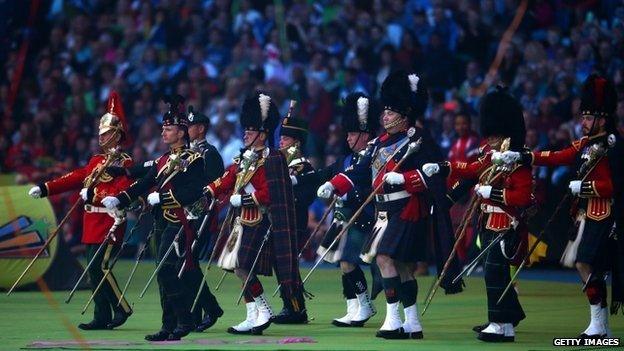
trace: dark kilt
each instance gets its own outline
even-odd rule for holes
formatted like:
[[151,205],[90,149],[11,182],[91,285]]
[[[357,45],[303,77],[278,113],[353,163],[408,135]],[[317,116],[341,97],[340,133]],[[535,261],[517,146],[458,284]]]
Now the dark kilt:
[[598,269],[602,269],[605,268],[607,255],[607,243],[613,223],[612,216],[601,221],[597,221],[587,218],[586,219],[583,235],[579,244],[576,258],[576,262],[579,262],[589,264]]
[[[270,221],[268,220],[268,216],[264,215],[262,221],[254,226],[249,226],[243,225],[243,232],[241,240],[241,245],[238,254],[239,268],[250,271],[252,267],[265,236],[270,226]],[[262,252],[254,269],[254,274],[268,276],[272,275],[271,244],[271,237],[269,240],[264,246]]]
[[381,254],[389,256],[395,260],[403,262],[409,262],[413,263],[426,260],[427,256],[426,233],[428,227],[426,219],[421,219],[416,222],[406,221],[400,218],[400,214],[408,202],[408,198],[385,203],[377,203],[376,206],[377,211],[387,211],[388,215],[388,224],[382,239],[379,243],[377,250],[377,255]]
[[[367,234],[361,230],[359,226],[354,225],[346,232],[346,242],[341,257],[339,261],[346,262],[357,265],[360,264],[364,264],[359,256],[366,241]],[[342,207],[336,209],[336,216],[341,215],[347,222],[350,218],[354,210],[350,208]]]

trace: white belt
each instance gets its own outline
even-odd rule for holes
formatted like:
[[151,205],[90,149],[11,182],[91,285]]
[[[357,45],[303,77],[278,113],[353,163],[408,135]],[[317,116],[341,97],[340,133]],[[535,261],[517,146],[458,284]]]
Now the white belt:
[[89,213],[105,213],[110,214],[113,212],[104,207],[96,207],[92,205],[88,204],[85,204],[84,206],[84,210]]
[[499,207],[485,204],[481,204],[481,208],[482,212],[487,213],[506,213],[504,210]]
[[403,190],[403,191],[396,192],[388,194],[376,194],[375,197],[376,202],[382,203],[387,202],[389,202],[409,197],[411,196],[407,191]]

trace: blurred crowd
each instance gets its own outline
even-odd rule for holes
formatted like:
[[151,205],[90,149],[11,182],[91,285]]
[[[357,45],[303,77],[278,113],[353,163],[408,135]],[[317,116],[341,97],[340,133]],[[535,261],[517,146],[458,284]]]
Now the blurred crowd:
[[[290,98],[299,101],[296,115],[309,121],[311,131],[305,151],[317,167],[329,162],[345,148],[338,124],[343,97],[358,90],[376,97],[384,77],[398,67],[418,73],[429,87],[431,100],[425,123],[444,152],[453,160],[474,160],[479,145],[477,104],[488,87],[505,84],[523,104],[528,131],[526,145],[533,149],[558,149],[579,137],[578,113],[580,84],[592,71],[599,71],[614,81],[621,95],[624,91],[624,2],[617,0],[543,0],[525,1],[503,0],[378,0],[348,1],[150,0],[55,0],[2,3],[2,37],[0,93],[0,173],[15,172],[19,183],[42,181],[85,164],[91,154],[98,152],[96,130],[110,90],[121,93],[134,144],[128,151],[138,163],[162,154],[159,125],[165,106],[160,99],[164,94],[179,93],[213,122],[207,139],[219,149],[227,166],[242,145],[237,120],[243,97],[258,89],[269,92],[285,115]],[[545,193],[566,187],[569,168],[536,169],[537,194],[547,207],[554,197],[544,198]],[[67,239],[75,241],[81,230],[75,221],[67,227]],[[624,99],[620,99],[617,111],[618,127],[624,131]],[[54,200],[59,214],[68,202],[63,198]]]

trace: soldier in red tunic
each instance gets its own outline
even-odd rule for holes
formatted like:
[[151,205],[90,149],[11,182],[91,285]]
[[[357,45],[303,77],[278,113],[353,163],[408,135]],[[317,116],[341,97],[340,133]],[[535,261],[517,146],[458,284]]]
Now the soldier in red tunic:
[[[506,163],[519,161],[528,165],[544,166],[575,165],[577,170],[577,177],[568,184],[573,198],[572,212],[578,226],[576,238],[569,243],[562,258],[562,264],[571,267],[575,265],[585,286],[585,290],[590,306],[590,324],[579,337],[584,338],[602,338],[608,336],[607,289],[604,277],[607,271],[612,270],[610,265],[619,263],[617,257],[621,258],[621,253],[610,256],[610,249],[619,247],[621,241],[615,241],[618,236],[612,234],[617,230],[621,230],[621,226],[614,226],[614,220],[621,222],[622,213],[621,204],[621,157],[614,156],[616,152],[621,152],[621,141],[616,132],[613,117],[617,102],[617,96],[613,83],[604,78],[594,74],[589,77],[584,84],[581,97],[581,123],[584,137],[574,142],[567,148],[560,151],[522,152],[504,152],[501,157]],[[622,301],[621,294],[617,294],[617,287],[621,287],[621,276],[616,268],[613,275],[614,300],[612,312],[616,311]]]
[[427,164],[423,166],[423,171],[427,176],[438,173],[465,179],[478,181],[475,191],[480,201],[481,223],[479,224],[481,243],[483,248],[502,234],[502,240],[492,246],[485,256],[485,278],[487,293],[489,323],[483,326],[473,328],[478,334],[479,339],[488,342],[514,341],[515,336],[514,327],[525,315],[519,302],[516,292],[512,289],[498,305],[497,301],[510,280],[510,264],[518,258],[523,259],[526,246],[526,227],[521,215],[523,209],[532,203],[532,177],[530,167],[519,165],[500,165],[492,162],[492,152],[500,149],[505,138],[509,138],[510,147],[514,150],[521,150],[524,143],[525,129],[521,105],[502,88],[498,88],[484,97],[480,108],[481,128],[482,137],[486,138],[488,151],[473,163],[459,162],[447,162],[440,164]]
[[301,313],[305,310],[297,257],[297,242],[295,212],[293,189],[284,155],[280,152],[267,147],[266,143],[272,144],[274,130],[279,122],[279,112],[269,96],[261,93],[257,93],[244,101],[241,116],[241,125],[245,131],[244,138],[245,149],[240,156],[236,158],[234,164],[227,168],[223,176],[205,187],[205,195],[211,199],[230,194],[231,213],[230,222],[225,224],[231,226],[230,234],[219,257],[218,264],[224,270],[233,271],[243,282],[247,281],[244,295],[247,312],[246,319],[237,325],[229,328],[227,332],[235,334],[261,334],[273,322],[273,312],[260,281],[256,275],[271,275],[273,267],[281,287],[281,297],[287,300],[292,313]]
[[[103,167],[112,166],[132,167],[132,159],[125,153],[121,152],[121,145],[126,139],[126,123],[120,97],[116,92],[112,92],[108,100],[107,111],[100,119],[99,130],[99,143],[104,153],[92,156],[87,165],[58,178],[31,188],[29,194],[36,198],[54,195],[73,190],[80,190],[80,195],[84,203],[83,230],[82,243],[86,244],[88,261],[94,259],[88,273],[93,288],[98,284],[105,273],[109,258],[117,253],[122,240],[125,229],[125,214],[119,211],[107,210],[101,202],[105,197],[117,193],[130,185],[131,180],[124,175],[116,177],[104,172],[96,179],[94,177]],[[123,298],[118,306],[121,291],[113,274],[109,272],[105,283],[94,298],[94,318],[91,322],[79,324],[79,328],[85,330],[112,329],[123,324],[132,312],[128,302]],[[104,240],[109,240],[108,245],[94,258],[97,249]],[[118,225],[111,238],[106,238],[116,220]]]

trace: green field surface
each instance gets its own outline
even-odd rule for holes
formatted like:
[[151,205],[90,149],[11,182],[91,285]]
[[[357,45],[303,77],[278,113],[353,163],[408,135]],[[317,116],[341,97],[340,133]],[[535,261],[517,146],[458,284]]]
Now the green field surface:
[[[528,317],[517,328],[515,343],[491,344],[480,342],[471,328],[486,321],[486,305],[483,278],[469,278],[463,294],[445,296],[443,290],[439,292],[426,314],[421,320],[424,328],[424,339],[391,341],[375,338],[375,332],[383,322],[385,306],[382,295],[375,303],[379,312],[362,328],[337,328],[330,324],[332,318],[344,315],[345,305],[342,297],[338,270],[321,269],[312,276],[306,287],[316,297],[307,303],[311,320],[309,324],[292,326],[273,325],[261,336],[235,336],[226,333],[226,329],[244,319],[245,307],[236,305],[241,283],[231,274],[227,276],[221,289],[215,293],[225,313],[215,326],[202,333],[193,333],[179,342],[151,344],[143,340],[145,334],[156,332],[160,326],[160,308],[156,281],[142,300],[137,297],[154,266],[152,262],[141,264],[127,297],[134,305],[134,313],[124,325],[115,331],[81,331],[75,328],[78,323],[91,321],[92,307],[83,316],[79,313],[91,293],[79,290],[70,304],[64,304],[68,292],[53,292],[50,299],[40,292],[16,292],[10,296],[0,295],[0,329],[2,333],[0,350],[44,348],[51,349],[80,349],[88,346],[95,350],[131,349],[154,350],[205,350],[209,349],[242,350],[462,350],[562,350],[571,348],[552,346],[554,337],[575,337],[586,327],[589,315],[587,303],[579,284],[532,281],[521,281],[519,286],[521,302]],[[132,261],[122,261],[114,270],[122,286],[131,268]],[[615,336],[622,337],[624,333],[624,316],[611,317],[610,325]],[[419,310],[432,278],[419,278]],[[262,281],[268,294],[272,293],[276,286],[274,277],[262,277]],[[208,278],[212,290],[221,275],[221,271],[213,267]],[[289,336],[308,343],[279,343]],[[282,307],[278,297],[271,299],[275,312]]]

